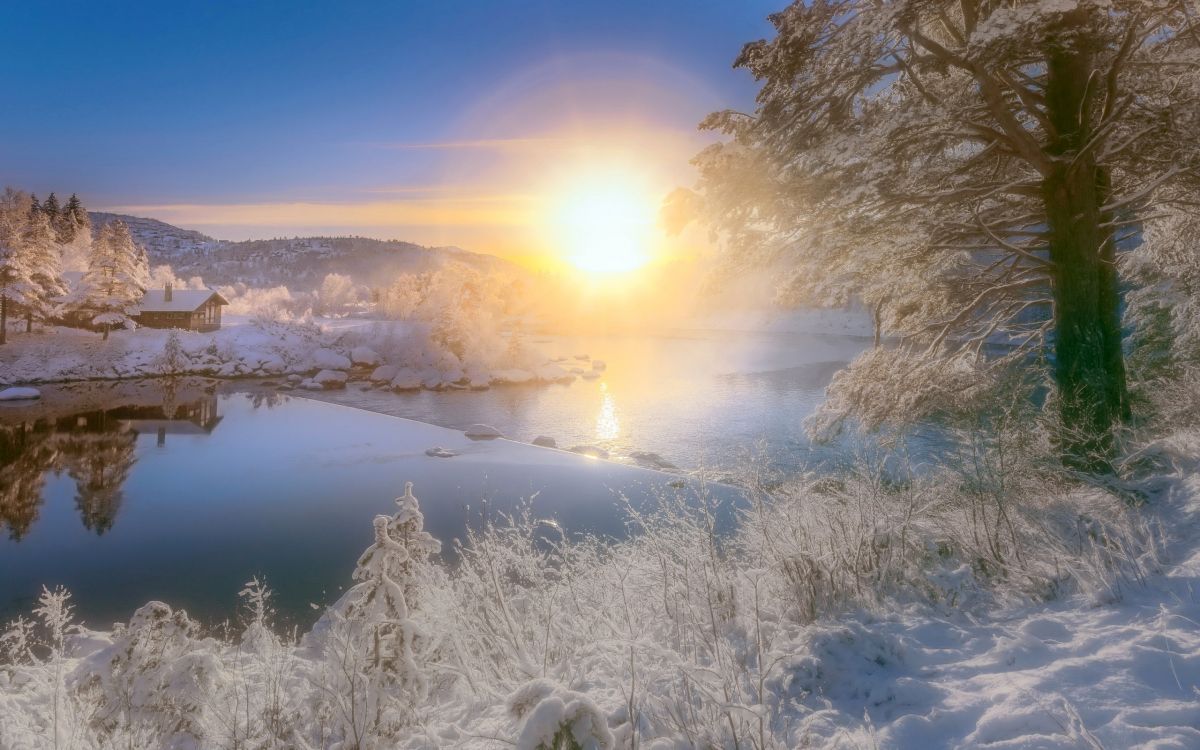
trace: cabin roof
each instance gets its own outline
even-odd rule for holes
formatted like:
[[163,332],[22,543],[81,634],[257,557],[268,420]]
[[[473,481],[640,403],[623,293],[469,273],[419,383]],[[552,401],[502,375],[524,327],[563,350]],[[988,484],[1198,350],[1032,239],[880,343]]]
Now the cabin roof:
[[193,312],[201,307],[212,298],[216,298],[217,304],[224,305],[229,303],[220,294],[210,289],[191,290],[187,289],[176,289],[172,291],[172,299],[168,301],[164,300],[165,290],[161,289],[147,289],[139,305],[139,312]]

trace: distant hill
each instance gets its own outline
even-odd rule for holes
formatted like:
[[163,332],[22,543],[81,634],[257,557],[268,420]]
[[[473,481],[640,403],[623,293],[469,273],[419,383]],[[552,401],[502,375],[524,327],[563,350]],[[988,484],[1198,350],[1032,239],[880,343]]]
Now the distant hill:
[[296,290],[310,290],[318,286],[328,272],[350,275],[356,283],[376,287],[386,286],[400,274],[433,271],[450,262],[460,262],[486,272],[524,273],[519,267],[498,257],[476,253],[453,247],[428,247],[401,241],[388,241],[359,237],[313,237],[239,241],[218,240],[198,232],[184,229],[153,219],[90,211],[94,227],[119,218],[128,225],[135,240],[146,248],[152,265],[169,264],[179,277],[201,276],[208,285],[244,284],[259,287],[284,285]]

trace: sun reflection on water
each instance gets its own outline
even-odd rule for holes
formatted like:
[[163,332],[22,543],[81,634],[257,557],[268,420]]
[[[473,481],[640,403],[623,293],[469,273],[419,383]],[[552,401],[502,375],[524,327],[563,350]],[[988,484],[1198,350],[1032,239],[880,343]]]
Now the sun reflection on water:
[[620,422],[617,415],[615,401],[609,392],[606,383],[600,383],[601,403],[596,422],[596,439],[603,441],[615,440],[620,435]]

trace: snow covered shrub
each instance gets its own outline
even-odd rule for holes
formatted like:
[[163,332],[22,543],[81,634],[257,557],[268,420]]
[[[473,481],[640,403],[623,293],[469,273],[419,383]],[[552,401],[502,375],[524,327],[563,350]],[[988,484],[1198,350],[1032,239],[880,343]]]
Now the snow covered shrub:
[[137,610],[127,625],[116,627],[110,646],[101,650],[77,671],[78,690],[95,694],[99,703],[92,723],[103,735],[138,727],[157,736],[180,742],[195,741],[203,736],[203,718],[206,696],[213,691],[222,674],[215,641],[199,638],[199,626],[182,610],[175,610],[161,602],[150,602]]
[[312,678],[320,696],[315,713],[329,722],[329,734],[358,747],[385,737],[394,737],[415,720],[418,706],[427,696],[428,682],[420,651],[427,647],[427,636],[411,616],[421,597],[422,576],[430,555],[440,550],[440,543],[423,529],[424,520],[410,483],[406,483],[404,495],[396,499],[398,510],[394,516],[377,516],[374,521],[375,541],[361,556],[353,576],[358,583],[347,592],[345,611],[330,611],[323,646],[325,667]]
[[609,750],[616,747],[614,736],[607,726],[605,717],[592,701],[580,693],[566,689],[549,680],[537,679],[523,685],[508,699],[509,712],[520,721],[520,729],[516,743],[517,750]]
[[182,345],[178,329],[171,329],[168,333],[163,349],[157,360],[157,370],[164,375],[176,375],[184,373],[189,363],[189,359]]

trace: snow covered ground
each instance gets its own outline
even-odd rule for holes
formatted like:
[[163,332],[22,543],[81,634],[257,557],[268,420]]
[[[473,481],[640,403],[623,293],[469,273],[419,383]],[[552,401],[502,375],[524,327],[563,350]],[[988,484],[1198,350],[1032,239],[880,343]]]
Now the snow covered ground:
[[[412,324],[393,321],[348,321],[317,319],[309,323],[268,322],[230,315],[221,330],[205,333],[144,328],[112,331],[107,342],[94,332],[53,326],[30,333],[11,333],[9,343],[0,347],[0,386],[105,379],[150,377],[168,374],[237,378],[294,376],[285,388],[333,389],[341,387],[351,378],[371,378],[383,387],[393,383],[397,389],[462,387],[481,388],[512,382],[559,382],[573,380],[575,376],[557,364],[539,359],[536,350],[525,350],[523,368],[491,366],[487,359],[467,353],[462,360],[437,350]],[[178,337],[179,351],[168,355],[168,339],[173,334]]]
[[[631,518],[636,533],[624,542],[562,540],[534,517],[482,529],[465,541],[455,569],[425,563],[393,572],[393,598],[403,599],[404,663],[370,661],[371,638],[347,600],[297,642],[268,633],[260,593],[247,586],[250,616],[242,635],[204,636],[181,611],[149,604],[123,629],[71,635],[61,597],[46,595],[38,614],[45,646],[28,649],[32,628],[9,630],[0,667],[0,748],[50,747],[517,747],[526,750],[570,734],[582,747],[1193,748],[1200,745],[1200,433],[1177,434],[1150,446],[1165,468],[1144,484],[1148,504],[1126,511],[1096,495],[1090,511],[1143,525],[1152,544],[1131,567],[1123,557],[1103,558],[1119,540],[1098,527],[1062,565],[1087,565],[1090,554],[1104,579],[1044,603],[990,593],[969,569],[938,553],[922,568],[929,594],[901,588],[869,605],[806,616],[795,604],[823,592],[822,555],[808,559],[787,545],[820,511],[798,494],[799,508],[765,507],[729,540],[713,535],[711,508],[685,503],[656,516]],[[411,507],[400,503],[400,518],[420,529]],[[869,545],[879,555],[895,541],[886,537]]]

